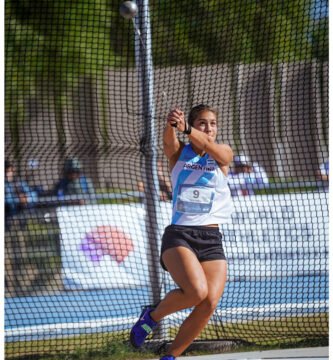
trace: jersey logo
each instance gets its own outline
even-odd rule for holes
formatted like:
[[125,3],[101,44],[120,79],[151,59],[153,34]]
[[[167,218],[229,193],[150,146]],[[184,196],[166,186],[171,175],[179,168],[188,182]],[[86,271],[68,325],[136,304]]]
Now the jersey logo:
[[211,162],[209,165],[208,160],[206,165],[204,165],[197,163],[185,163],[183,167],[186,170],[197,170],[201,171],[210,172],[215,171],[216,168],[215,167],[216,163],[215,160],[212,160],[212,164]]

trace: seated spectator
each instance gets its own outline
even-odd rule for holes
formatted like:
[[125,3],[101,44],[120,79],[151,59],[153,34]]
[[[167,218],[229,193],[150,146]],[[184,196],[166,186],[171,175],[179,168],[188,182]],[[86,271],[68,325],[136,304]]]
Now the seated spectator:
[[248,157],[244,155],[239,155],[234,157],[234,165],[229,174],[229,185],[232,195],[235,196],[239,195],[242,196],[252,195],[255,194],[254,190],[257,189],[264,188],[266,184],[270,183],[268,177],[264,169],[260,167],[258,163],[252,163]]
[[[60,199],[67,195],[81,195],[94,194],[94,188],[91,180],[82,174],[82,169],[81,164],[79,160],[75,158],[67,158],[64,164],[63,176],[57,184],[55,185],[54,192]],[[82,199],[74,203],[82,204],[87,203]]]
[[13,164],[9,161],[5,159],[5,215],[6,219],[14,215],[18,214],[21,210],[33,207],[36,203],[38,199],[37,192],[31,189],[26,181],[20,179],[15,176],[15,168]]
[[32,189],[37,193],[38,197],[48,196],[47,190],[46,192],[43,187],[39,182],[38,175],[37,173],[39,168],[39,161],[36,159],[28,159],[27,163],[26,178],[27,182]]
[[259,189],[267,187],[264,185],[269,184],[269,179],[267,174],[264,168],[257,163],[258,162],[253,162],[253,170],[255,174],[256,184]]
[[329,162],[328,160],[326,161],[320,165],[319,169],[316,172],[316,179],[320,181],[329,181]]

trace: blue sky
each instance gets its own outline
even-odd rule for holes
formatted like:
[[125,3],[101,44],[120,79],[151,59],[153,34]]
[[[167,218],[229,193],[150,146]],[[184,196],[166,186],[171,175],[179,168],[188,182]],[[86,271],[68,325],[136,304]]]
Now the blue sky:
[[326,17],[328,17],[329,7],[328,0],[314,0],[313,3],[311,10],[311,15],[313,18],[314,19],[320,19]]

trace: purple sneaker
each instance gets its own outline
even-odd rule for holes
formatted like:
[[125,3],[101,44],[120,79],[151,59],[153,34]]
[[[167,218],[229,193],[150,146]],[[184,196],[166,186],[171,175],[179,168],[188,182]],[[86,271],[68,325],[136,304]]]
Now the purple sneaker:
[[155,307],[149,306],[148,306],[143,309],[139,319],[132,328],[130,334],[130,341],[133,347],[138,348],[142,346],[146,338],[154,329],[159,324],[153,320],[150,316],[150,312],[154,310]]
[[172,355],[166,355],[161,358],[159,359],[162,360],[176,360],[176,358]]

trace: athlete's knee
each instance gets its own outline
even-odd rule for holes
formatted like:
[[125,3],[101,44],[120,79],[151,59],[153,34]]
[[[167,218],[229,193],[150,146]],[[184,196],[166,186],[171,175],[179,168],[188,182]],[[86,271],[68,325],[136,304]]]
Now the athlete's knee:
[[187,290],[187,294],[188,298],[192,304],[194,306],[199,304],[207,298],[208,294],[208,288],[207,283],[203,282],[199,282],[192,287],[188,289]]
[[218,298],[207,296],[200,304],[200,306],[202,313],[207,315],[210,316],[213,314],[218,304],[219,300],[219,298]]

